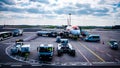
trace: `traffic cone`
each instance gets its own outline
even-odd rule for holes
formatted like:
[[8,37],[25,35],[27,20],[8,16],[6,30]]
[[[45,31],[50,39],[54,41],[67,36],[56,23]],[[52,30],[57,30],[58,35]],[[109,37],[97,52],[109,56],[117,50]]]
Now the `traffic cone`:
[[101,43],[104,44],[104,41]]

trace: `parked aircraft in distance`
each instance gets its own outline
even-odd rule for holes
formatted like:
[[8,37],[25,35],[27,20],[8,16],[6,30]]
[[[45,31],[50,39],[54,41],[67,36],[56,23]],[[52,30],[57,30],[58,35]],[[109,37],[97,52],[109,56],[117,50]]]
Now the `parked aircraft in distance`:
[[70,33],[68,34],[71,34],[75,36],[79,36],[80,35],[80,31],[79,27],[75,25],[71,25],[71,14],[69,12],[69,20],[67,17],[67,22],[68,24],[66,28],[66,31]]

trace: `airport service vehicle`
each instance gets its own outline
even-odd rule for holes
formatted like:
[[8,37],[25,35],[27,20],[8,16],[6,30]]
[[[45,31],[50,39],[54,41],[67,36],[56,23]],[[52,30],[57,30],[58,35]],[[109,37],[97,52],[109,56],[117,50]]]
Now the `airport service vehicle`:
[[41,45],[37,47],[37,51],[39,56],[39,59],[43,59],[47,60],[50,59],[51,60],[53,56],[54,52],[54,49],[53,44],[41,44]]
[[20,46],[21,45],[14,47],[11,48],[11,54],[13,55],[18,54],[19,50],[18,49]]
[[15,41],[15,45],[11,48],[11,53],[14,54],[18,54],[22,45],[23,45],[23,40],[21,39],[19,39]]
[[61,37],[59,36],[56,37],[56,42],[59,43],[60,43],[61,39]]
[[21,46],[21,48],[20,52],[23,53],[30,53],[30,45],[29,44],[25,44]]
[[82,29],[81,34],[83,36],[88,36],[90,34],[86,31],[83,31]]
[[30,53],[30,45],[28,44],[23,44],[23,40],[17,40],[15,44],[11,49],[11,53],[14,54],[15,54],[22,53],[20,54]]
[[21,29],[16,29],[14,30],[13,31],[13,36],[22,36],[23,34],[23,30]]
[[97,35],[93,34],[95,35],[91,34],[87,36],[86,36],[84,40],[87,41],[96,42],[100,42],[100,37],[101,36]]
[[40,36],[45,36],[52,37],[56,37],[57,36],[57,32],[53,31],[37,31],[37,35]]
[[72,46],[69,42],[68,44],[68,39],[61,39],[61,41],[58,45],[57,50],[58,56],[60,56],[64,53],[67,53],[73,56],[75,56],[75,48],[74,50]]
[[49,35],[51,37],[56,37],[57,36],[57,32],[55,31],[51,31]]
[[117,41],[112,39],[112,41],[111,39],[108,43],[112,49],[118,49],[118,42]]
[[0,32],[0,41],[1,41],[8,38],[12,36],[12,32]]

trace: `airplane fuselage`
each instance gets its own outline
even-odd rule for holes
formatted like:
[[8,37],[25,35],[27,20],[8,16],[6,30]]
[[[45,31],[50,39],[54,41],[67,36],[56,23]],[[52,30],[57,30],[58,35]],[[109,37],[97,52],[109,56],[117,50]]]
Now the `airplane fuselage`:
[[80,35],[80,30],[78,26],[68,26],[66,29],[69,33],[73,35],[78,36]]

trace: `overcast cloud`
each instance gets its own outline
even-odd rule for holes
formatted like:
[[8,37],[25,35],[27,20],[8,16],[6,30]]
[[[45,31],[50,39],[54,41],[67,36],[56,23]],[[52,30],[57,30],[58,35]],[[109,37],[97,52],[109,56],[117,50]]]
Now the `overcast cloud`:
[[66,18],[67,20],[67,16],[70,12],[72,15],[72,24],[75,25],[79,25],[84,26],[89,25],[104,26],[115,25],[120,25],[120,0],[0,0],[0,25],[7,24],[13,24],[13,25],[17,24],[22,25],[20,24],[37,25],[59,25],[57,24],[63,25],[67,24]]

